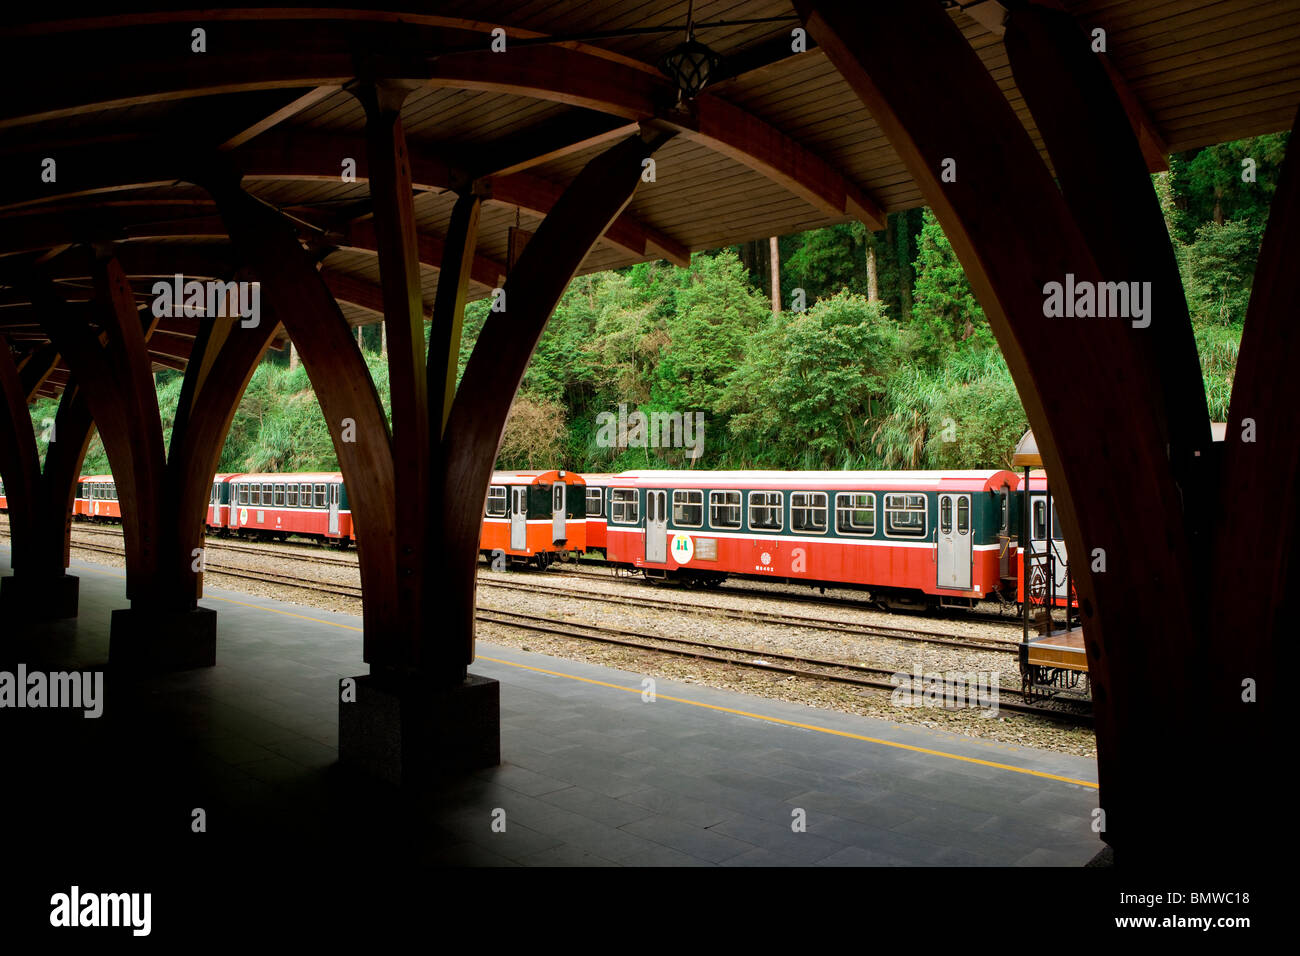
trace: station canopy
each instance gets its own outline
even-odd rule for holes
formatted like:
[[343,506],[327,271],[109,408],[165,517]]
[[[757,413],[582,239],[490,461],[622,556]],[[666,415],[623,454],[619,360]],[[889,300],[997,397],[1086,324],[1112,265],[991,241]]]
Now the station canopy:
[[[365,162],[365,111],[350,89],[365,72],[410,82],[401,113],[411,154],[424,306],[430,310],[456,195],[470,187],[485,197],[471,275],[470,298],[485,297],[503,280],[516,253],[584,165],[616,141],[650,125],[677,133],[656,152],[654,175],[580,265],[579,275],[661,258],[682,265],[697,251],[858,220],[880,230],[888,213],[921,205],[921,191],[878,125],[812,38],[795,34],[800,23],[788,0],[716,0],[693,5],[694,40],[711,50],[702,94],[684,100],[663,67],[685,40],[686,3],[464,2],[371,10],[324,6],[178,12],[141,5],[81,14],[58,2],[6,11],[0,69],[9,93],[0,109],[0,329],[21,359],[47,342],[29,297],[11,281],[38,268],[53,277],[58,294],[73,303],[90,299],[94,244],[111,242],[142,304],[159,276],[229,278],[235,267],[222,218],[208,193],[190,179],[196,158],[220,153],[242,173],[246,190],[299,222],[304,242],[319,249],[326,282],[353,326],[380,320],[382,297]],[[1294,2],[1069,0],[1063,5],[1089,33],[1102,29],[1112,74],[1151,169],[1161,170],[1169,153],[1288,128],[1300,93],[1300,23]],[[1043,145],[1007,64],[997,2],[952,2],[947,11],[998,83],[1040,149]],[[168,319],[149,341],[154,368],[186,366],[196,322]],[[68,376],[58,367],[37,394],[56,395]]]

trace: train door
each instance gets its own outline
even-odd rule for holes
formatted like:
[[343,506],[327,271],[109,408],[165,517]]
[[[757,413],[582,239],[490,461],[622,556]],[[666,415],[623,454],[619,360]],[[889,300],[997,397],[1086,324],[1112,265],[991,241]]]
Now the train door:
[[566,522],[566,484],[557,481],[552,487],[552,536],[554,544],[563,544],[567,539]]
[[1050,516],[1048,497],[1043,494],[1036,494],[1031,497],[1029,541],[1031,550],[1031,564],[1045,565],[1049,550],[1052,557],[1053,573],[1052,598],[1060,600],[1068,599],[1069,591],[1067,554],[1054,499],[1050,504]]
[[510,529],[510,548],[514,551],[527,551],[527,502],[528,486],[511,486]]
[[971,496],[967,494],[941,494],[938,500],[939,520],[936,534],[937,548],[937,585],[942,588],[969,590],[972,586],[972,565]]
[[652,490],[647,492],[647,500],[645,534],[645,560],[649,563],[665,563],[667,559],[667,492],[662,490]]
[[328,527],[328,533],[332,535],[338,535],[340,530],[339,514],[341,485],[337,483],[329,483],[329,491],[328,506],[329,510]]

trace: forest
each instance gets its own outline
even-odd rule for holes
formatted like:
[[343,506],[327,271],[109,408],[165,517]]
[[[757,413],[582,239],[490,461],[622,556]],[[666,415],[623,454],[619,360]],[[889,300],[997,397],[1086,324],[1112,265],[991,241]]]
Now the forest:
[[[857,222],[695,254],[688,269],[657,261],[574,279],[544,333],[515,401],[497,466],[605,471],[650,467],[812,469],[986,468],[1006,466],[1028,422],[1000,349],[941,228],[928,209],[890,213],[886,229],[873,233]],[[1170,171],[1152,176],[1182,273],[1213,421],[1225,420],[1250,285],[1288,135],[1273,134],[1171,156]],[[287,351],[268,353],[241,402],[219,464],[222,471],[337,470],[332,444],[304,367]],[[680,414],[702,424],[696,447],[665,447],[604,426],[614,415]],[[381,398],[387,403],[387,375],[379,325],[362,328],[360,343]],[[164,371],[156,377],[166,439],[180,392],[181,373]],[[460,363],[462,369],[491,306],[485,298],[467,308]],[[88,474],[109,472],[103,445],[95,438],[83,469]],[[57,409],[53,399],[31,406],[38,437]]]

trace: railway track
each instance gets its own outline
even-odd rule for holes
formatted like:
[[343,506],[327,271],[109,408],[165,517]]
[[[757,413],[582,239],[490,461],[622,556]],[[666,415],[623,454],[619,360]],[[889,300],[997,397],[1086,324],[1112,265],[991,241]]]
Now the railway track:
[[[477,621],[528,631],[706,661],[751,669],[874,689],[894,691],[904,685],[895,681],[896,671],[859,664],[784,654],[692,639],[647,635],[637,631],[590,624],[578,626],[560,619],[481,607],[476,614]],[[1069,702],[1054,702],[1056,706],[1025,703],[1021,691],[999,687],[997,708],[1079,726],[1091,726],[1091,711],[1069,706]],[[271,572],[251,573],[247,570],[205,563],[205,570],[210,573],[360,599],[361,588],[349,585],[329,585],[296,576]],[[947,684],[937,687],[923,687],[907,682],[915,693],[929,692],[955,699],[964,699],[968,690]],[[119,556],[122,550],[98,545],[73,543],[74,548]],[[1007,696],[1020,700],[1003,701]],[[743,618],[753,616],[738,612]]]
[[[809,597],[773,589],[727,585],[708,588],[707,593],[753,599],[767,599],[824,610],[829,608],[880,613],[881,609],[874,601],[834,596]],[[343,556],[320,553],[311,545],[260,544],[209,535],[206,540],[216,546],[237,553],[277,555],[282,557],[284,547],[300,547],[307,550],[294,552],[305,560],[326,566],[355,567],[357,563],[355,556]],[[612,583],[620,579],[619,575],[593,569],[614,567],[603,562],[585,560],[580,563],[568,561],[552,574],[558,580],[565,576],[584,578]],[[960,619],[975,622],[1014,625],[1015,619],[1004,614],[962,611]],[[121,538],[121,529],[114,531],[111,526],[95,526],[75,525],[78,531]],[[894,628],[901,632],[932,633],[941,636],[938,632],[928,632],[907,628]],[[522,579],[543,572],[517,572]],[[624,575],[622,580],[632,580],[631,576]]]
[[[657,591],[653,602],[606,593],[596,594],[562,585],[564,576],[588,578],[611,584],[619,583],[617,575],[573,569],[559,572],[549,578],[533,577],[526,574],[514,574],[515,580],[479,576],[480,585],[499,589],[560,595],[572,599],[653,609],[667,609],[698,613],[754,623],[765,623],[856,634],[908,642],[927,643],[957,648],[1015,653],[1018,641],[989,638],[961,638],[943,632],[903,626],[846,622],[830,618],[765,611],[724,608],[665,597]],[[745,598],[774,598],[783,602],[823,608],[828,604],[879,613],[866,602],[827,602],[778,593],[770,593],[742,588],[712,589],[709,593],[733,594]],[[208,541],[223,551],[284,558],[284,545],[269,544],[264,546],[233,543],[226,539],[209,537]],[[293,552],[311,563],[356,568],[356,559],[306,552]],[[205,567],[210,571],[261,580],[238,570],[205,561]],[[121,540],[121,530],[80,529]]]
[[[942,632],[902,626],[841,621],[831,618],[768,611],[727,608],[668,598],[657,592],[653,601],[605,593],[594,593],[564,586],[560,575],[546,580],[518,576],[518,581],[486,577],[480,574],[479,585],[491,588],[561,596],[568,599],[605,604],[615,604],[653,610],[674,610],[707,615],[750,623],[759,623],[843,633],[906,642],[1011,654],[1017,653],[1017,641],[992,638],[961,638]],[[299,578],[270,572],[250,573],[246,570],[205,561],[205,569],[210,572],[250,580],[261,581],[360,598],[360,589],[349,585],[322,585]],[[209,539],[223,551],[284,558],[285,552],[280,545],[260,547],[236,544],[220,539]],[[326,555],[302,554],[303,558],[312,563],[356,568],[355,560]],[[578,574],[612,584],[618,579],[606,573]],[[735,589],[737,596],[752,598],[768,596],[748,589]],[[120,540],[122,533],[94,529],[89,532]],[[98,548],[104,553],[120,553],[120,549]],[[822,607],[815,599],[797,602]]]
[[880,625],[756,610],[743,610],[665,599],[657,594],[653,602],[603,593],[598,594],[549,584],[537,586],[522,582],[514,582],[480,576],[478,585],[502,589],[555,594],[580,600],[626,605],[650,610],[661,609],[689,611],[753,623],[767,623],[820,630],[841,632],[908,642],[927,643],[960,648],[1015,654],[1018,642],[1009,640],[972,638],[958,638],[945,633],[893,625]]
[[[895,677],[899,672],[884,668],[777,653],[714,643],[644,634],[629,630],[586,624],[578,628],[564,620],[481,608],[476,620],[519,629],[674,655],[812,679],[892,691],[907,686],[919,694],[928,687],[875,679],[879,677]],[[1092,726],[1091,708],[1057,707],[1024,703],[1021,691],[998,687],[998,708],[1018,713],[1030,714],[1078,726]],[[958,700],[965,696],[966,688],[944,683],[936,692]],[[1004,696],[1017,697],[1020,701],[1002,702]]]

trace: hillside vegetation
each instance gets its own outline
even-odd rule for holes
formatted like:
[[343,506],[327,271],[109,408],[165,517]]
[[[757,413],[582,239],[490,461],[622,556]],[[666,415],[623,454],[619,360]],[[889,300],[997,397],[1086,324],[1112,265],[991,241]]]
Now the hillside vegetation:
[[[873,234],[856,222],[779,239],[780,311],[772,311],[768,241],[695,254],[688,269],[655,262],[574,279],[546,329],[516,399],[499,458],[499,467],[559,467],[590,472],[646,467],[838,469],[1004,467],[1028,423],[998,345],[944,234],[928,209],[890,214],[886,229]],[[1256,259],[1287,137],[1279,133],[1179,155],[1155,182],[1182,272],[1213,420],[1224,421]],[[288,368],[288,354],[272,353],[257,370],[236,414],[220,463],[221,471],[336,470],[334,450],[304,367]],[[601,413],[619,414],[666,412],[704,416],[703,446],[694,458],[687,449],[610,444]],[[363,352],[380,395],[387,404],[387,373],[377,325],[365,329]],[[158,374],[158,397],[168,438],[182,381],[179,372]],[[486,299],[467,309],[461,369],[489,311]],[[103,447],[96,437],[87,456],[86,473],[109,471]],[[38,436],[57,408],[51,400],[31,406]],[[1255,162],[1255,182],[1242,178],[1244,159]]]

